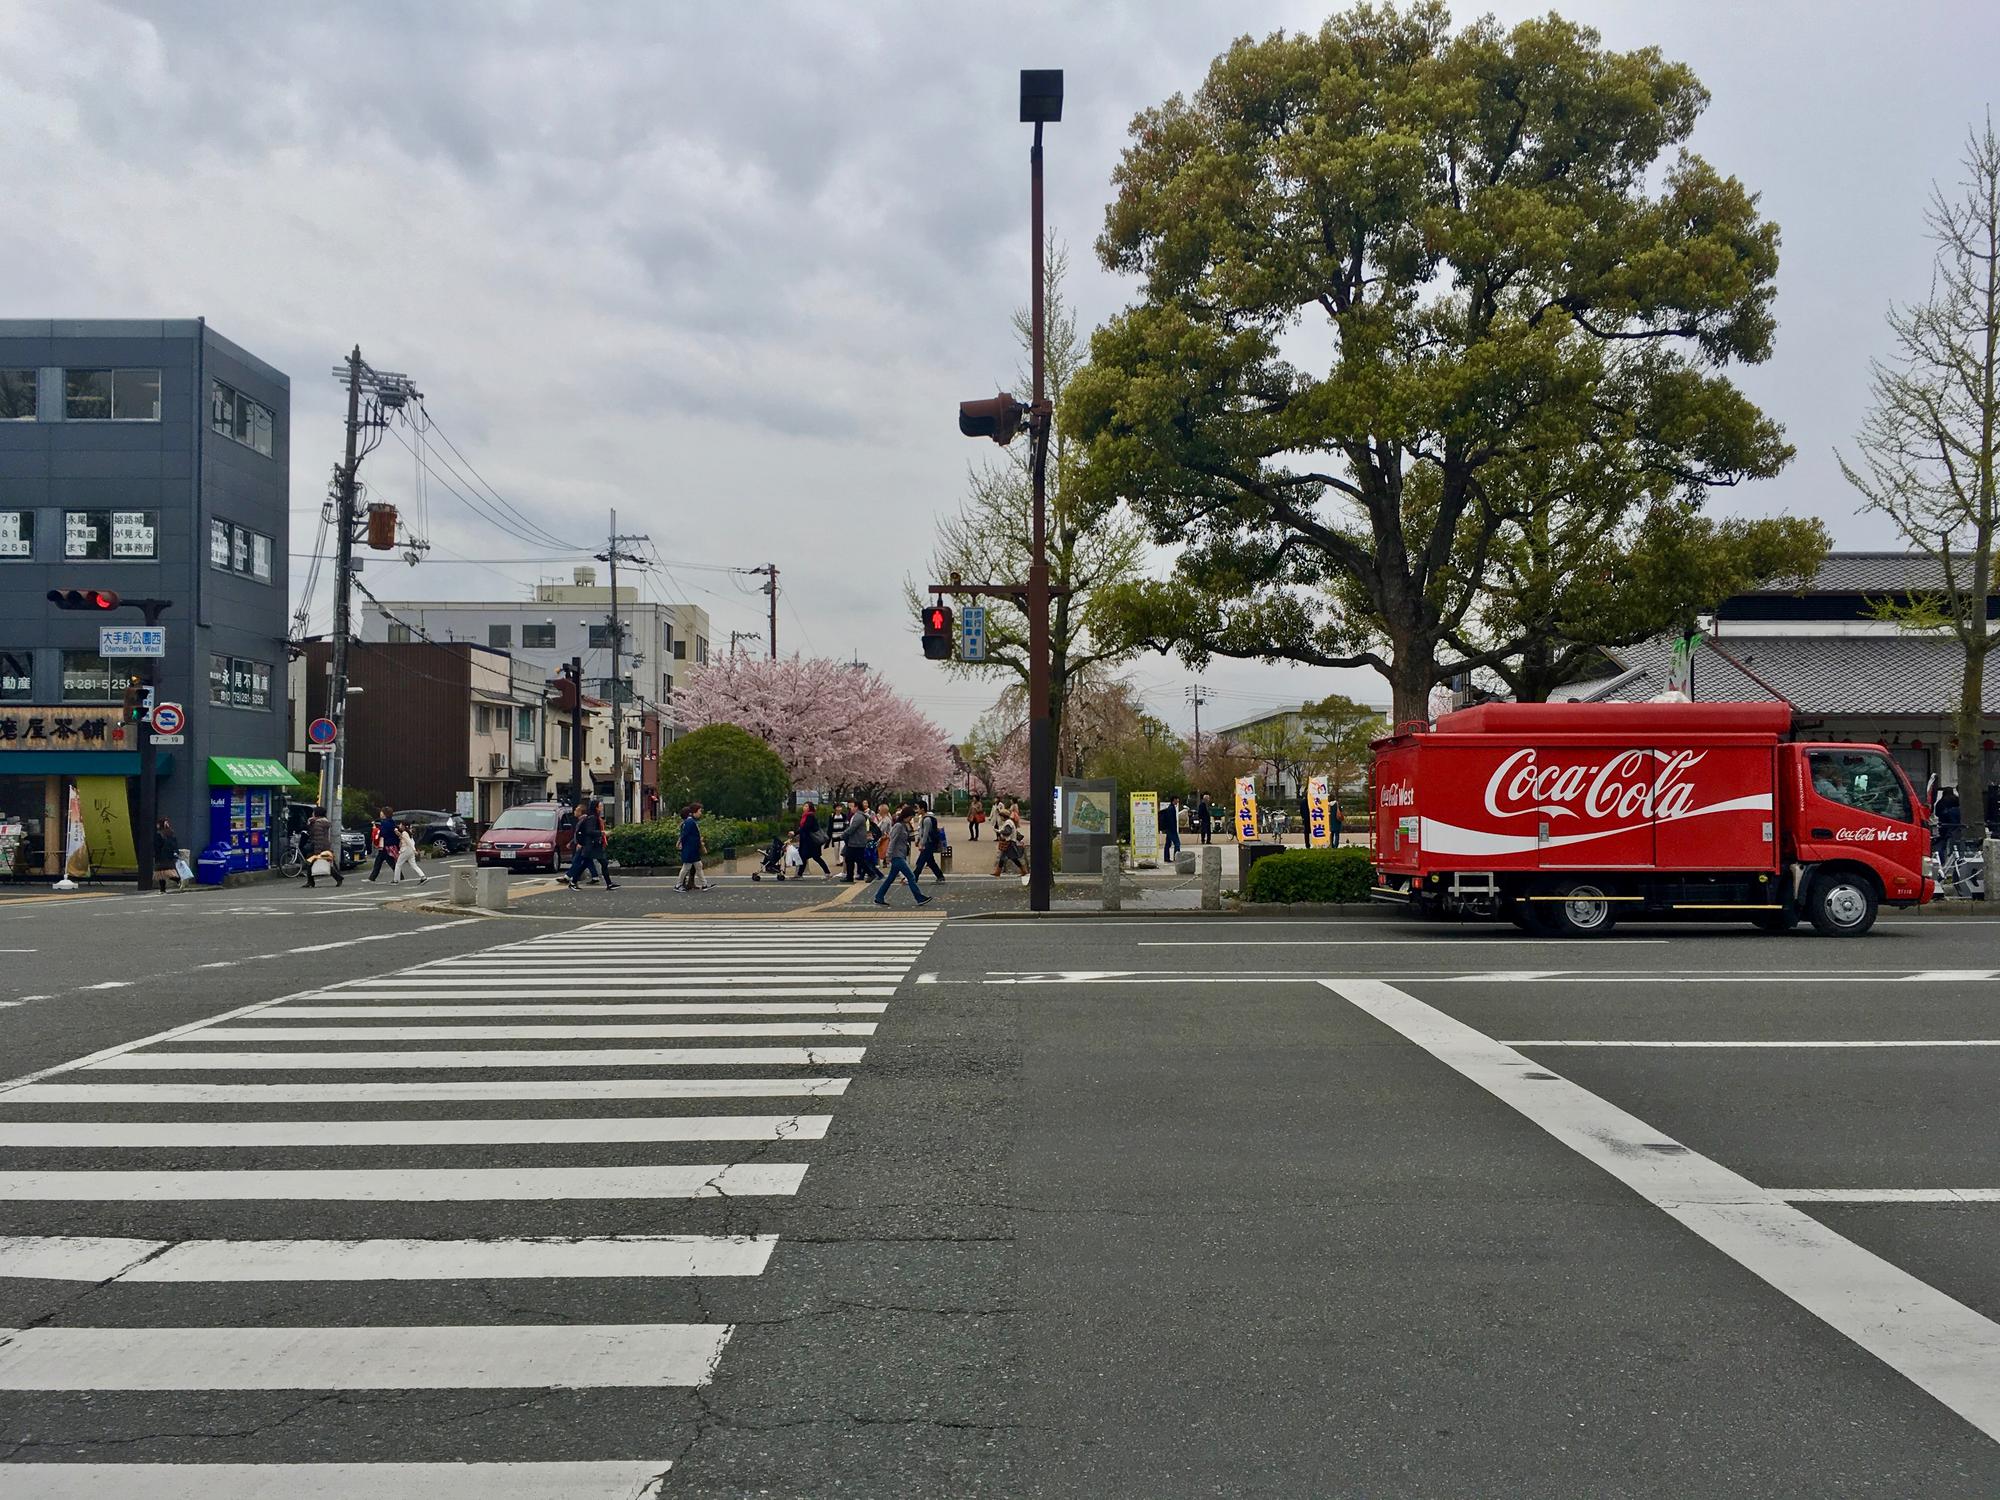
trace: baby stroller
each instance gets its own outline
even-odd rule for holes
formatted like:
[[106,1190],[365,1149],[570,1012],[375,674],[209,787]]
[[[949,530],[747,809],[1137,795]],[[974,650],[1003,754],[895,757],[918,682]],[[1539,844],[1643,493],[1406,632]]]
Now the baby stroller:
[[764,874],[770,874],[781,883],[785,878],[783,871],[783,861],[786,844],[783,836],[775,836],[762,855],[760,871],[751,873],[753,881],[761,881]]

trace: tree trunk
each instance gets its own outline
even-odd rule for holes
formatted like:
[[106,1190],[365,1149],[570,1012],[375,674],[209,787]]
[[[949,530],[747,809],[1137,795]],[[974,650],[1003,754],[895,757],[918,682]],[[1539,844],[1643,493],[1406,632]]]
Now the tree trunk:
[[1388,676],[1392,693],[1392,729],[1399,730],[1409,721],[1428,721],[1428,696],[1434,681],[1431,652],[1418,648],[1408,648],[1397,645]]
[[[1954,718],[1954,730],[1957,743],[1955,761],[1962,822],[1967,832],[1984,822],[1984,778],[1982,726],[1983,688],[1989,642],[1981,637],[1967,652],[1960,698]],[[2000,830],[1987,829],[1987,836],[2000,836]]]

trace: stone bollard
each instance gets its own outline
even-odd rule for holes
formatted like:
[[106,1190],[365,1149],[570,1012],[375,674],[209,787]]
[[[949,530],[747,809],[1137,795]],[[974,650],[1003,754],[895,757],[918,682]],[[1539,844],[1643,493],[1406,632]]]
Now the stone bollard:
[[1213,845],[1200,848],[1201,868],[1201,909],[1207,911],[1221,911],[1221,850]]
[[1983,840],[1982,900],[2000,900],[2000,887],[1996,887],[1996,880],[2000,878],[2000,838],[1988,837]]
[[449,891],[451,905],[458,907],[471,907],[475,902],[475,876],[481,872],[475,867],[453,867],[450,871],[450,882]]
[[1185,876],[1194,874],[1196,869],[1196,855],[1194,851],[1182,850],[1175,855],[1175,871],[1177,875]]
[[474,894],[471,906],[483,910],[504,912],[508,906],[508,871],[498,868],[481,868],[474,871]]
[[1116,911],[1122,909],[1122,850],[1115,844],[1109,844],[1100,851],[1100,859],[1102,882],[1102,902],[1104,911]]

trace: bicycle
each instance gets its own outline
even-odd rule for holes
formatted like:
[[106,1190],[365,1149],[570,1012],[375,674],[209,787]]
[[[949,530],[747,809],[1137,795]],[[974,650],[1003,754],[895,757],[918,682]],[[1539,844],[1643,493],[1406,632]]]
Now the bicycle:
[[1985,877],[1983,845],[1977,842],[1952,841],[1940,844],[1935,856],[1937,868],[1937,893],[1940,897],[1972,900],[1985,899]]
[[296,878],[304,873],[306,866],[304,849],[305,841],[304,836],[300,835],[288,841],[283,855],[277,867],[280,875],[287,878]]

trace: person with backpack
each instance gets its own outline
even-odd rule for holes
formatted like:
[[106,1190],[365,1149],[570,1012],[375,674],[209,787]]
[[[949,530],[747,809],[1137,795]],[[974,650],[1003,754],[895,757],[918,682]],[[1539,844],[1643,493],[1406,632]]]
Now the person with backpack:
[[941,825],[934,812],[926,805],[920,802],[915,806],[921,813],[914,836],[917,857],[914,866],[914,874],[919,876],[928,867],[940,883],[945,877],[937,856],[945,846],[945,838]]
[[834,877],[823,856],[824,842],[815,804],[806,802],[796,833],[800,859],[801,876],[805,862],[817,863],[826,879],[831,881]]
[[370,825],[370,838],[375,848],[375,861],[368,880],[372,884],[385,867],[390,869],[393,884],[399,853],[398,827],[391,808],[385,807],[379,809],[379,817]]
[[888,872],[873,899],[878,906],[888,906],[887,895],[899,876],[906,880],[917,905],[927,904],[932,899],[922,893],[909,861],[912,839],[911,819],[916,809],[906,806],[898,810],[890,824],[888,832]]

